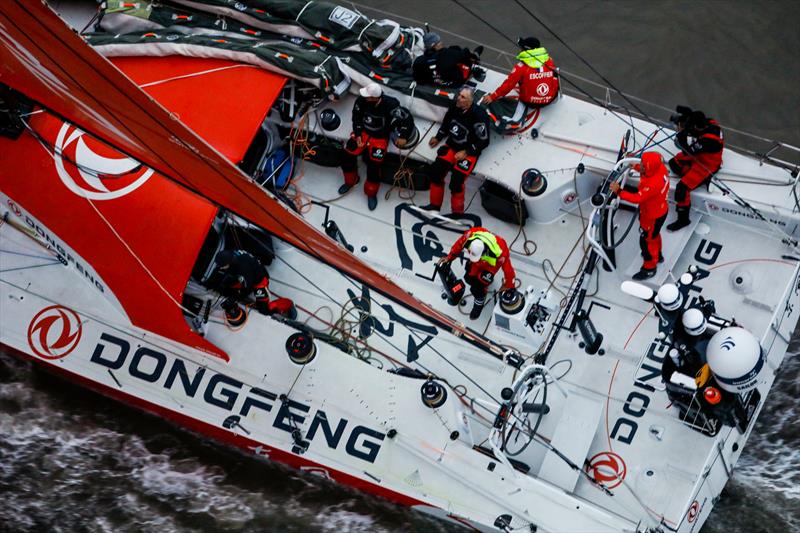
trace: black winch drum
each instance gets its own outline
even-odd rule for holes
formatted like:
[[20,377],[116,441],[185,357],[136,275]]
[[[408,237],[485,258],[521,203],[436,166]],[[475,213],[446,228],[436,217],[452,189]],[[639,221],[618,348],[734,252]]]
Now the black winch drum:
[[509,315],[513,315],[519,312],[525,306],[525,299],[524,295],[515,289],[508,289],[510,290],[503,291],[500,296],[500,306],[503,311],[504,312]]
[[314,359],[316,355],[316,349],[312,337],[305,333],[297,332],[288,337],[285,346],[290,359],[294,364],[305,365]]

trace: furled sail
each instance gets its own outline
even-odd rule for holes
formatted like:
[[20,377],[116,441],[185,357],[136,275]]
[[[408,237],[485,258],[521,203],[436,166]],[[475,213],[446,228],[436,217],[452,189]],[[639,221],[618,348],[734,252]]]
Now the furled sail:
[[389,19],[378,20],[372,19],[346,7],[323,1],[289,0],[252,0],[246,3],[223,0],[175,0],[177,4],[228,17],[268,31],[324,42],[336,50],[365,52],[382,65],[410,62],[413,50],[422,51],[422,29],[403,27]]
[[323,92],[337,96],[345,94],[349,88],[351,79],[345,72],[339,58],[328,54],[321,50],[302,46],[275,38],[254,39],[230,37],[200,33],[187,34],[169,30],[158,30],[117,35],[107,34],[94,34],[87,36],[88,42],[99,50],[105,57],[146,56],[159,57],[177,55],[191,57],[225,59],[251,64],[260,68],[297,79],[316,86]]
[[[394,97],[410,97],[408,107],[421,118],[439,122],[455,98],[458,88],[418,84],[413,79],[410,68],[411,58],[421,54],[421,28],[400,27],[400,35],[391,50],[395,50],[386,63],[369,52],[371,45],[353,43],[354,33],[327,19],[339,15],[353,24],[353,29],[363,28],[365,41],[389,38],[384,25],[343,8],[324,2],[312,2],[312,7],[303,8],[308,2],[297,0],[241,3],[242,10],[230,6],[230,2],[204,1],[188,1],[179,6],[143,1],[130,8],[130,2],[114,0],[106,3],[94,33],[85,35],[86,41],[106,57],[179,55],[191,57],[227,59],[243,62],[315,85],[325,93],[339,96],[348,90],[351,80],[359,87],[375,82],[385,86]],[[487,107],[499,133],[505,132],[505,124],[495,117],[513,116],[517,102],[500,98]],[[343,35],[330,40],[334,30],[342,30]],[[301,10],[300,24],[293,19]],[[357,87],[350,87],[352,93]]]

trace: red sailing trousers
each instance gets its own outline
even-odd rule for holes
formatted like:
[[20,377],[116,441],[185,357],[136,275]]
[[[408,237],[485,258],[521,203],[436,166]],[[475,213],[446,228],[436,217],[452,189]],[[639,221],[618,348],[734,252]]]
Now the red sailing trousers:
[[640,237],[639,241],[641,253],[643,260],[643,268],[649,270],[657,268],[658,263],[662,247],[662,239],[660,233],[662,227],[666,219],[667,215],[666,213],[660,217],[655,219],[650,219],[640,218]]
[[701,153],[692,155],[681,152],[674,156],[670,162],[670,166],[681,178],[675,190],[676,207],[689,207],[691,204],[691,191],[695,189],[708,180],[718,171],[721,165],[721,153]]
[[360,136],[363,144],[359,147],[354,134],[345,144],[342,168],[346,185],[355,185],[359,180],[357,168],[357,157],[367,150],[367,180],[364,186],[365,196],[372,197],[376,196],[380,186],[381,170],[388,147],[389,139],[382,139],[369,136],[366,132],[362,132]]
[[451,192],[451,207],[453,213],[464,213],[464,184],[466,179],[472,172],[478,159],[477,155],[468,155],[460,161],[455,160],[456,150],[446,144],[438,149],[436,158],[431,168],[431,178],[430,203],[438,208],[442,205],[444,197],[444,180],[448,170],[452,170],[449,188]]

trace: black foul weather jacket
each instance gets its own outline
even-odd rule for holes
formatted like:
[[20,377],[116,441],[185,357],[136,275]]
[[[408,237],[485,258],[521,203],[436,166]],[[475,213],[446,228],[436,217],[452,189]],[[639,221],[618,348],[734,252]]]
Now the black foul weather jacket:
[[384,94],[376,104],[371,103],[361,96],[356,99],[352,112],[353,132],[357,137],[363,132],[374,138],[388,139],[391,133],[395,133],[401,138],[407,138],[412,133],[414,126],[413,118],[408,111],[399,104],[398,100]]
[[474,104],[466,110],[462,110],[453,104],[446,113],[436,137],[440,141],[447,137],[446,145],[457,151],[465,150],[469,156],[478,156],[489,144],[489,136],[490,120],[485,110]]

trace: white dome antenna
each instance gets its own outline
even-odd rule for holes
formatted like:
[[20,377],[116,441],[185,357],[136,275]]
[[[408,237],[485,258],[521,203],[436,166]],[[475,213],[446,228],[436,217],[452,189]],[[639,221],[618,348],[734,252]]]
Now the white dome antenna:
[[707,349],[707,360],[710,368],[721,388],[732,393],[743,393],[751,390],[756,387],[759,375],[763,367],[764,360],[759,342],[753,334],[741,327],[727,327],[716,333],[709,342]]

